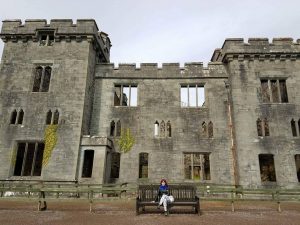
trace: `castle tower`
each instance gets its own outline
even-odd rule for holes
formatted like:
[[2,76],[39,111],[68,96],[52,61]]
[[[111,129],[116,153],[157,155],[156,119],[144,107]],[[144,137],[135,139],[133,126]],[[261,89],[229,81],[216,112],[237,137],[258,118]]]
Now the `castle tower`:
[[72,20],[66,19],[52,19],[48,25],[46,20],[26,20],[24,25],[20,20],[4,20],[0,36],[5,44],[2,59],[0,71],[0,150],[0,179],[59,181],[76,181],[78,176],[78,169],[80,144],[82,135],[88,135],[90,131],[90,121],[94,90],[94,72],[96,63],[109,62],[110,41],[107,35],[99,31],[95,21],[91,19],[79,20],[74,25]]

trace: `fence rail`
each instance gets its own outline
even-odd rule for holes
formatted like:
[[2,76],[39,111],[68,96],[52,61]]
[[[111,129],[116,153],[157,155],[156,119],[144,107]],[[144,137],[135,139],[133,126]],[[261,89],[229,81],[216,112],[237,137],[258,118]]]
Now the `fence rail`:
[[[89,209],[91,212],[93,203],[107,198],[102,197],[121,198],[121,196],[136,196],[137,190],[137,184],[124,183],[116,184],[81,184],[75,183],[28,182],[0,181],[0,200],[8,200],[31,201],[38,202],[38,211],[47,209],[47,201],[84,201],[89,203]],[[253,201],[251,200],[272,201],[277,203],[277,208],[280,213],[281,211],[281,203],[285,201],[300,201],[300,188],[289,189],[277,188],[253,189],[230,186],[208,186],[202,186],[197,186],[197,194],[200,198],[200,201],[226,201],[231,202],[231,206],[233,213],[235,210],[235,203],[241,201]]]

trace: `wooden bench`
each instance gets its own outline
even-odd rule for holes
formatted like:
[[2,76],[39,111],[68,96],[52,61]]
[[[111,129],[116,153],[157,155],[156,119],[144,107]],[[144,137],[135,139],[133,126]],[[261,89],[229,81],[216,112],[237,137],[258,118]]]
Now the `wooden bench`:
[[[175,198],[174,202],[168,205],[168,209],[174,206],[192,206],[195,213],[199,215],[200,215],[200,204],[199,199],[196,195],[196,186],[190,185],[169,185],[169,193]],[[138,188],[138,195],[136,199],[136,214],[139,215],[140,213],[140,209],[141,207],[144,212],[146,206],[158,206],[158,202],[156,200],[158,193],[159,185],[139,185]]]

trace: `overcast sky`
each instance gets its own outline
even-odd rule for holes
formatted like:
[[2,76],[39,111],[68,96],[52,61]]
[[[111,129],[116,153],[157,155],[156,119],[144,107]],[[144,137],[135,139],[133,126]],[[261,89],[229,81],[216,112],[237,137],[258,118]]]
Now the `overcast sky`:
[[[23,19],[47,19],[48,23],[52,19],[73,19],[74,23],[78,19],[91,18],[95,19],[100,30],[108,33],[112,42],[111,57],[111,62],[133,63],[148,62],[180,62],[181,66],[185,62],[209,62],[215,48],[221,47],[225,39],[231,37],[240,37],[246,39],[250,37],[291,37],[295,39],[300,38],[300,0],[254,0],[250,1],[232,0],[211,0],[207,1],[197,0],[91,0],[80,1],[62,0],[0,0],[0,19]],[[0,40],[0,51],[2,56],[3,42]]]

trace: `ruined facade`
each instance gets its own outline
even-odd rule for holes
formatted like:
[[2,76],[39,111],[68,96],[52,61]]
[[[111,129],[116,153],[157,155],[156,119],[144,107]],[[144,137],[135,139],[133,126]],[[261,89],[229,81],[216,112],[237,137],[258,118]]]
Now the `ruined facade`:
[[204,68],[202,63],[186,63],[182,69],[178,63],[163,63],[160,69],[155,63],[142,63],[138,69],[135,64],[121,64],[116,67],[109,60],[111,43],[107,34],[100,32],[94,20],[78,20],[74,25],[72,20],[52,20],[48,25],[46,20],[26,20],[24,24],[19,20],[5,20],[2,25],[1,38],[5,44],[0,69],[0,180],[52,181],[100,183],[117,182],[126,182],[137,183],[144,182],[157,183],[162,177],[177,183],[187,182],[255,187],[275,186],[292,187],[299,186],[300,176],[300,86],[300,41],[293,42],[290,38],[273,39],[271,44],[267,39],[249,39],[247,44],[241,39],[226,39],[221,49],[216,49],[208,66]]

